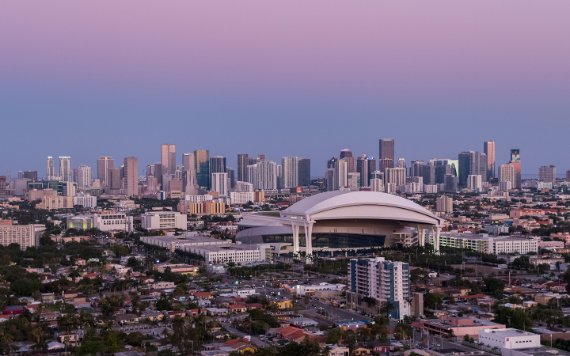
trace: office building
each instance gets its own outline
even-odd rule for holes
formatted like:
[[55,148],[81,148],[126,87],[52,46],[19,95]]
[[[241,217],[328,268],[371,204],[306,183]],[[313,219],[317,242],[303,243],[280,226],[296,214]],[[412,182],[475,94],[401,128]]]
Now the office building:
[[513,188],[517,189],[521,189],[522,177],[521,179],[522,169],[521,163],[520,150],[518,149],[511,149],[511,158],[509,163],[513,165],[515,172],[515,180]]
[[247,175],[247,166],[250,164],[249,159],[249,155],[247,154],[238,154],[237,157],[237,181],[246,181],[248,180]]
[[[501,350],[505,349],[509,350],[528,349],[541,347],[541,339],[540,335],[512,328],[506,328],[502,329],[485,329],[479,331],[479,335],[478,342],[490,348]],[[539,354],[548,354],[548,352],[542,352]]]
[[552,165],[548,165],[550,166],[543,166],[539,167],[539,181],[541,182],[545,182],[554,183],[556,179],[556,166]]
[[298,168],[298,185],[303,186],[309,186],[311,183],[311,162],[309,158],[301,158],[299,159]]
[[370,187],[370,181],[372,172],[376,171],[376,162],[374,157],[366,155],[367,154],[362,154],[357,161],[357,171],[360,175],[360,186],[365,187]]
[[22,178],[27,179],[33,182],[39,181],[38,180],[38,172],[36,171],[22,171],[24,172],[19,172],[18,177],[18,178]]
[[436,199],[436,212],[444,213],[448,214],[453,213],[453,198],[445,195],[442,195]]
[[187,230],[187,216],[188,215],[173,211],[151,211],[141,215],[141,225],[143,229],[148,230]]
[[470,151],[461,152],[458,156],[459,170],[459,183],[458,181],[460,187],[467,187],[468,179],[468,175],[478,175],[482,177],[487,177],[487,159],[486,154],[480,152]]
[[115,163],[113,158],[108,156],[103,156],[98,158],[97,163],[97,176],[103,188],[109,188],[110,186],[111,174],[111,170],[115,168]]
[[73,196],[73,206],[81,206],[84,208],[88,209],[95,208],[97,205],[97,197],[82,192]]
[[124,175],[123,179],[124,181],[124,191],[127,196],[138,196],[139,193],[138,188],[138,160],[135,156],[130,156],[125,158],[124,159],[123,173]]
[[486,180],[490,180],[495,178],[496,171],[495,167],[496,157],[496,149],[495,142],[496,141],[490,140],[484,142],[484,153],[486,154],[487,160],[487,175]]
[[335,163],[333,178],[333,190],[337,190],[348,187],[348,162],[344,159],[338,159]]
[[570,181],[570,170],[569,170],[567,171],[566,172],[566,181]]
[[400,187],[404,186],[406,182],[406,169],[404,168],[397,167],[395,168],[387,168],[385,171],[386,184],[387,186],[391,184],[392,184],[397,188],[395,189],[400,189]]
[[[460,233],[453,233],[450,232],[441,234],[440,241],[441,246],[463,249],[469,249],[478,252],[489,254],[517,254],[537,253],[539,238],[532,238],[512,236],[490,236],[486,234]],[[428,240],[432,241],[431,236]]]
[[75,182],[77,183],[77,187],[80,189],[88,189],[91,187],[92,183],[92,171],[90,166],[84,165],[80,165],[75,171]]
[[289,156],[291,157],[282,157],[282,187],[286,189],[296,188],[299,184],[299,157]]
[[371,173],[370,186],[371,190],[374,191],[379,192],[383,192],[385,191],[384,182],[384,173],[380,171],[376,170]]
[[71,157],[67,156],[60,156],[59,159],[59,179],[66,182],[72,182],[73,178],[71,166]]
[[29,247],[34,247],[39,246],[39,237],[36,233],[36,231],[41,225],[13,225],[11,220],[0,220],[0,245],[4,246],[8,246],[12,244],[18,244],[21,250],[25,250]]
[[209,170],[210,174],[217,173],[225,173],[226,171],[226,158],[223,156],[213,156],[209,158]]
[[161,172],[164,174],[174,175],[176,171],[176,145],[172,144],[161,144],[161,163],[163,171]]
[[346,148],[341,150],[340,155],[340,159],[344,159],[345,160],[347,164],[347,168],[348,172],[355,172],[356,170],[356,162],[352,152],[349,148]]
[[196,167],[195,168],[197,179],[198,186],[205,188],[209,188],[210,184],[209,179],[210,179],[209,158],[209,151],[204,149],[194,150],[194,155],[195,163]]
[[220,173],[211,173],[211,191],[217,192],[220,197],[226,197],[229,195],[230,185],[228,174],[219,172]]
[[380,169],[383,173],[388,168],[393,168],[394,166],[395,152],[395,148],[394,150],[395,144],[394,139],[388,138],[379,139],[379,161]]
[[410,305],[408,301],[411,297],[409,264],[402,262],[394,262],[386,260],[382,257],[371,258],[351,259],[349,264],[348,273],[348,295],[349,303],[360,304],[360,301],[365,298],[372,298],[381,303],[389,303],[391,309],[389,312],[391,318],[396,319],[401,319],[411,314]]

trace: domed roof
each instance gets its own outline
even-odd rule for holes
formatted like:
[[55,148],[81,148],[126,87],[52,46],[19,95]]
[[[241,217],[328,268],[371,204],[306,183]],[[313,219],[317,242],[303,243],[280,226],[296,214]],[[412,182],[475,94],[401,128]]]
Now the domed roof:
[[[306,198],[298,202],[281,212],[281,217],[286,218],[296,218],[294,217],[313,218],[322,213],[329,212],[327,218],[343,218],[343,212],[348,213],[346,218],[353,218],[360,215],[364,218],[378,218],[382,220],[384,213],[386,218],[397,220],[408,220],[440,225],[440,219],[427,209],[410,200],[395,195],[371,191],[331,191],[314,195]],[[384,209],[373,209],[380,207]]]

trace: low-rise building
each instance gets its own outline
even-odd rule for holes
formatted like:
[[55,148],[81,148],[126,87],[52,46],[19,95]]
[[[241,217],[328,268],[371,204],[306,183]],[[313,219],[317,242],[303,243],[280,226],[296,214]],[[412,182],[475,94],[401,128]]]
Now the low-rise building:
[[141,217],[141,225],[143,229],[150,230],[172,230],[176,229],[183,230],[187,230],[187,218],[186,214],[182,214],[178,212],[168,211],[154,211],[145,213]]
[[541,346],[540,335],[512,328],[504,328],[502,329],[485,329],[479,331],[479,343],[491,348],[506,349],[523,349],[539,347]]

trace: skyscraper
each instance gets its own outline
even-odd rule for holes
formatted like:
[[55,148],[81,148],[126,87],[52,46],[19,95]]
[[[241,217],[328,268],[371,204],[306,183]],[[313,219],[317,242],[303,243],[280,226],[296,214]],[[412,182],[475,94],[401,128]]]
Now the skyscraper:
[[213,156],[209,158],[209,170],[210,174],[217,173],[225,173],[226,171],[226,158],[223,156]]
[[59,171],[59,176],[62,181],[69,182],[73,181],[71,165],[71,157],[69,156],[60,156],[59,159],[60,164]]
[[349,173],[352,172],[356,172],[356,164],[355,159],[352,152],[349,148],[346,148],[341,150],[340,155],[340,159],[344,159],[347,163],[347,168]]
[[299,157],[292,156],[282,157],[282,170],[283,184],[283,188],[287,189],[296,188],[299,184],[298,177],[299,179],[299,174],[298,170],[299,166]]
[[394,168],[395,150],[395,144],[394,139],[388,138],[379,139],[379,158],[380,170],[384,172],[388,168]]
[[209,157],[209,150],[199,149],[194,151],[194,155],[196,167],[196,171],[197,181],[199,186],[205,188],[209,188],[210,184],[209,179],[210,181]]
[[545,182],[554,183],[556,179],[556,166],[552,165],[548,165],[550,166],[543,166],[539,167],[539,181],[541,182]]
[[162,144],[161,149],[161,163],[163,167],[162,174],[167,174],[174,175],[176,171],[176,145],[172,144]]
[[76,170],[75,178],[75,182],[77,183],[78,188],[82,189],[86,189],[91,187],[92,181],[92,171],[90,166],[86,165],[80,165]]
[[309,186],[311,183],[311,167],[310,169],[311,162],[309,158],[301,158],[300,160],[299,158],[298,171],[298,185],[303,186]]
[[185,193],[192,195],[197,194],[197,189],[198,187],[196,173],[196,167],[194,153],[184,153],[182,160],[184,170],[183,179],[183,186]]
[[496,172],[495,174],[496,169],[495,165],[496,160],[496,156],[495,152],[496,148],[495,145],[495,141],[491,140],[489,140],[484,143],[484,153],[486,154],[487,158],[487,175],[486,179],[488,180],[496,178],[495,177]]
[[46,165],[46,179],[49,180],[54,180],[56,179],[56,175],[55,170],[54,160],[52,156],[48,156],[47,158]]
[[370,181],[372,172],[376,171],[376,162],[374,157],[366,155],[367,154],[363,154],[358,157],[357,163],[357,171],[360,175],[360,187],[370,187]]
[[228,174],[224,172],[218,172],[216,173],[212,173],[211,176],[211,180],[212,186],[211,190],[218,193],[220,197],[227,197],[229,194],[229,183]]
[[127,196],[138,196],[138,158],[131,156],[124,158],[123,175],[124,173],[124,191]]
[[502,183],[504,187],[502,190],[506,191],[515,188],[516,180],[516,173],[515,166],[511,163],[507,163],[509,164],[504,164],[500,165],[499,170],[499,179],[501,185]]
[[100,182],[102,187],[105,188],[110,187],[110,179],[111,179],[110,175],[111,169],[115,168],[115,163],[113,158],[108,156],[100,156],[97,161],[97,177]]
[[346,159],[340,159],[335,162],[333,182],[333,190],[337,190],[342,188],[346,188],[348,185],[348,165]]
[[515,182],[513,188],[518,189],[520,189],[522,180],[521,176],[522,170],[521,162],[520,151],[519,149],[511,149],[511,158],[509,163],[513,164],[516,176]]
[[480,152],[470,151],[461,152],[458,156],[459,166],[459,186],[466,187],[468,182],[468,175],[479,175],[482,177],[487,177],[487,158],[485,154]]
[[253,184],[254,189],[265,190],[272,190],[277,189],[277,178],[278,174],[277,169],[277,164],[274,162],[265,160],[261,160],[254,165],[248,165],[248,176],[249,182]]
[[250,163],[249,162],[249,155],[247,154],[238,154],[237,157],[237,181],[247,181],[247,167]]

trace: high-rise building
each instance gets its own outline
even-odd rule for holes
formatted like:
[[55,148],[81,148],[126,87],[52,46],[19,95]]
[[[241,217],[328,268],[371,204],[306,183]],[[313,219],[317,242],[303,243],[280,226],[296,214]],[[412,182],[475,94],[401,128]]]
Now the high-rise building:
[[18,178],[23,178],[28,179],[33,182],[39,181],[38,180],[38,172],[36,171],[24,171],[19,173],[22,173],[20,174],[19,174]]
[[516,185],[516,181],[517,177],[515,167],[512,163],[509,163],[500,165],[499,170],[499,179],[500,183],[507,183],[502,185],[505,187],[501,190],[507,190],[514,189]]
[[138,158],[131,156],[124,158],[123,175],[124,173],[124,191],[127,196],[138,196]]
[[182,158],[183,168],[183,189],[186,194],[194,195],[198,193],[198,186],[196,174],[196,167],[194,153],[185,153]]
[[161,164],[163,168],[163,174],[174,175],[176,171],[176,145],[172,144],[162,144],[161,149]]
[[379,158],[380,170],[384,172],[388,168],[394,168],[395,152],[395,148],[394,150],[395,144],[394,139],[388,138],[379,139]]
[[341,150],[340,155],[340,159],[345,159],[346,163],[347,161],[347,166],[348,172],[356,172],[356,164],[355,159],[352,152],[349,148],[346,148]]
[[453,198],[445,195],[441,195],[443,196],[438,197],[436,201],[436,211],[439,212],[448,214],[453,213]]
[[228,175],[226,172],[220,173],[222,172],[218,172],[216,173],[212,173],[211,176],[211,182],[212,186],[211,191],[217,192],[218,193],[220,197],[225,197],[229,196],[229,182]]
[[237,157],[237,181],[247,181],[247,166],[250,164],[249,159],[249,155],[247,154],[238,154]]
[[209,179],[210,179],[209,156],[209,151],[204,149],[194,150],[194,155],[196,167],[196,171],[197,181],[199,186],[205,188],[209,188],[210,184]]
[[411,297],[410,269],[408,263],[402,262],[395,262],[387,260],[383,257],[369,258],[351,259],[348,268],[348,297],[349,303],[362,304],[366,299],[371,298],[375,300],[379,303],[386,303],[390,306],[389,315],[393,319],[402,319],[411,313],[409,301]]
[[510,155],[511,157],[510,162],[513,166],[516,174],[513,188],[517,189],[521,189],[522,178],[521,176],[522,172],[521,159],[520,154],[520,150],[518,149],[511,149]]
[[248,174],[249,182],[253,184],[254,189],[265,190],[273,190],[278,188],[277,180],[278,172],[276,163],[272,161],[261,160],[254,165],[248,165]]
[[333,190],[337,190],[342,188],[346,188],[348,185],[348,162],[344,159],[340,159],[335,162],[333,182]]
[[222,156],[213,156],[209,158],[209,170],[210,174],[217,173],[225,173],[226,171],[226,157]]
[[311,162],[309,158],[301,158],[299,159],[298,168],[298,185],[303,186],[309,186],[311,183]]
[[482,185],[483,177],[480,175],[468,175],[467,186],[467,188],[473,192],[481,192],[482,190]]
[[570,170],[567,170],[566,173],[566,181],[570,181]]
[[468,175],[479,175],[482,177],[487,177],[487,158],[485,154],[480,152],[470,151],[461,152],[458,156],[459,166],[459,186],[466,187],[468,182]]
[[384,186],[384,173],[378,170],[376,170],[371,173],[370,183],[370,187],[372,191],[384,192],[385,191]]
[[98,158],[97,163],[97,176],[103,188],[106,188],[110,186],[110,175],[111,169],[115,168],[115,163],[113,158],[108,156],[103,156]]
[[459,184],[458,182],[459,180],[457,176],[451,174],[447,174],[444,178],[443,189],[445,193],[457,193]]
[[299,157],[292,156],[282,157],[282,183],[283,188],[287,189],[296,188],[299,184]]
[[496,153],[495,141],[491,140],[489,140],[484,142],[484,153],[486,154],[487,158],[487,175],[486,179],[488,180],[496,178],[495,177],[496,172],[495,174],[496,169],[495,165],[496,159]]
[[60,166],[59,169],[59,176],[62,181],[69,182],[73,181],[73,178],[71,166],[71,157],[67,156],[60,156],[59,159]]
[[54,160],[52,156],[48,156],[47,158],[46,165],[46,180],[56,180],[58,179],[55,172],[55,167]]
[[87,189],[91,187],[92,181],[92,171],[90,166],[86,165],[80,165],[76,170],[75,177],[75,181],[77,184],[78,188],[83,189]]
[[387,168],[385,174],[386,181],[386,185],[391,184],[392,184],[398,189],[406,183],[406,169],[404,168],[397,167],[395,168]]
[[552,165],[548,165],[550,166],[543,166],[539,167],[539,181],[542,182],[547,182],[554,183],[556,179],[556,166]]

